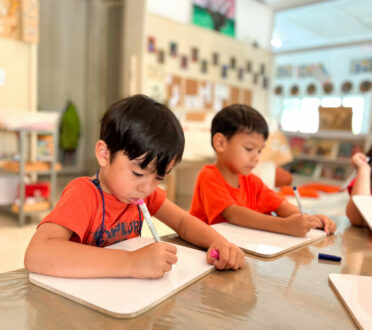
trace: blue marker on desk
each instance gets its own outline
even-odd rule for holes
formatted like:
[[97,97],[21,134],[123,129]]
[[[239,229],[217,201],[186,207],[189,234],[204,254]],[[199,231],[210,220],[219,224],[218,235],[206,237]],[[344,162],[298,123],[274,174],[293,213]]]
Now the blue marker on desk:
[[318,256],[319,259],[327,260],[331,261],[335,261],[339,262],[343,259],[341,257],[327,254],[319,253]]

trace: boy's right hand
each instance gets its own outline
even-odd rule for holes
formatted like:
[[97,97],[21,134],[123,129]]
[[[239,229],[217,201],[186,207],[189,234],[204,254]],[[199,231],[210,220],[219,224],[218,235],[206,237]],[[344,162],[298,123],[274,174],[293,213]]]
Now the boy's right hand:
[[293,236],[300,237],[304,237],[312,228],[316,228],[322,224],[318,219],[313,216],[309,215],[302,215],[299,213],[295,213],[285,218],[286,220],[286,233]]
[[178,259],[176,255],[178,249],[173,245],[169,244],[165,242],[155,242],[131,253],[132,259],[131,263],[133,268],[132,275],[131,277],[138,278],[158,278],[163,277],[165,273],[170,271],[172,269],[172,265],[176,263]]

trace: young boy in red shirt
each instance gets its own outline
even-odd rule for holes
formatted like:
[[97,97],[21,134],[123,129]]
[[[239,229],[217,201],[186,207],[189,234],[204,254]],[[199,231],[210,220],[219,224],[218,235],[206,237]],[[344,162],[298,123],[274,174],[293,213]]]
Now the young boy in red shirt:
[[[299,209],[287,201],[265,185],[260,178],[249,172],[258,164],[260,152],[264,148],[268,135],[268,127],[266,121],[258,111],[246,105],[234,104],[223,109],[213,118],[211,130],[212,145],[216,153],[216,164],[204,166],[198,176],[194,191],[190,213],[206,223],[211,224],[227,221],[236,225],[296,236],[304,236],[312,228],[323,228],[327,234],[333,233],[336,227],[333,221],[324,215],[301,215]],[[270,215],[271,212],[275,212],[277,217]]]
[[150,213],[177,232],[183,239],[208,250],[215,249],[219,250],[219,259],[214,259],[207,252],[207,262],[213,264],[219,269],[239,269],[244,262],[244,253],[212,229],[166,199],[164,191],[156,187],[181,159],[184,148],[184,135],[180,124],[175,116],[167,107],[139,94],[120,101],[111,106],[102,118],[101,125],[100,140],[96,143],[95,154],[100,168],[95,177],[81,177],[74,180],[67,185],[57,205],[40,224],[29,245],[25,257],[25,267],[32,272],[63,277],[118,277],[157,278],[170,271],[177,259],[175,246],[164,242],[156,242],[135,251],[127,251],[112,249],[105,249],[101,247],[140,235],[143,218],[137,204],[139,199],[144,199]]

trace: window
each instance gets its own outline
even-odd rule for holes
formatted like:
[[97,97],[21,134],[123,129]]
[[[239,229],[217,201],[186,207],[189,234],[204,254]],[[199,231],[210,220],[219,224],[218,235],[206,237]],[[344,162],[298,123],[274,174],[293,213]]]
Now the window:
[[299,118],[298,123],[299,127],[299,131],[305,133],[314,133],[318,131],[319,121],[319,113],[318,109],[320,104],[320,100],[315,97],[310,98],[303,98],[301,101],[301,106]]
[[359,134],[368,132],[369,126],[369,114],[367,110],[365,112],[366,104],[368,108],[368,97],[367,99],[363,96],[355,96],[348,96],[343,98],[339,97],[324,97],[320,99],[316,97],[292,98],[284,98],[280,104],[276,103],[275,107],[281,107],[281,116],[280,120],[282,129],[285,131],[299,131],[303,133],[314,133],[318,131],[319,123],[319,106],[328,107],[352,107],[352,130],[353,134]]
[[286,131],[294,131],[294,132],[298,130],[299,113],[300,107],[300,100],[297,98],[288,98],[283,100],[282,106],[281,125],[282,129]]
[[320,104],[323,107],[340,107],[341,105],[341,98],[339,97],[325,97],[321,99]]
[[353,96],[349,97],[344,97],[342,101],[342,106],[347,107],[351,107],[352,109],[352,131],[354,134],[358,134],[362,133],[363,129],[363,119],[364,115],[365,101],[363,97]]

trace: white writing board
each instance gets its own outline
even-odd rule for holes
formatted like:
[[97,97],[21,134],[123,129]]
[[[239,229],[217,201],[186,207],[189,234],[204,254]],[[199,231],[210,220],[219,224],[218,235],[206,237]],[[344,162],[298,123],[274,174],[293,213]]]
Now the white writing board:
[[307,233],[305,237],[296,237],[288,235],[253,229],[239,226],[225,222],[212,225],[213,228],[228,240],[241,248],[245,252],[259,256],[268,258],[277,256],[288,251],[317,240],[327,236],[323,230],[312,229]]
[[[129,318],[134,317],[148,310],[197,280],[207,274],[214,270],[214,266],[207,264],[205,252],[179,245],[175,245],[177,249],[178,262],[173,266],[172,270],[163,277],[159,279],[112,278],[99,278],[85,279],[56,277],[30,273],[29,278],[30,282],[94,309],[102,312],[106,314],[120,318]],[[138,237],[114,244],[106,248],[134,251],[155,241],[151,238],[146,238]]]
[[352,316],[354,320],[361,329],[372,329],[372,276],[365,276],[342,274],[329,274],[329,280],[332,286],[349,312]]

